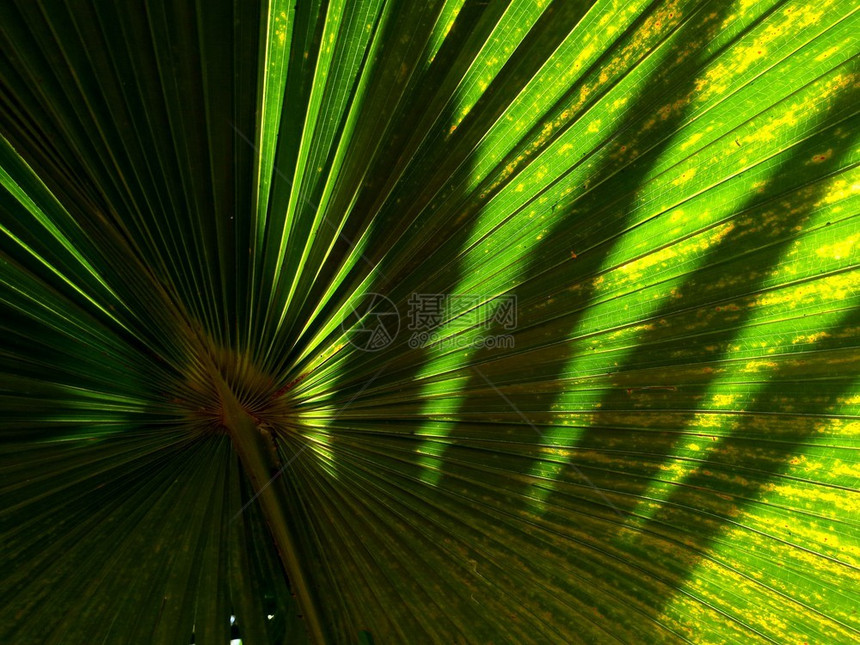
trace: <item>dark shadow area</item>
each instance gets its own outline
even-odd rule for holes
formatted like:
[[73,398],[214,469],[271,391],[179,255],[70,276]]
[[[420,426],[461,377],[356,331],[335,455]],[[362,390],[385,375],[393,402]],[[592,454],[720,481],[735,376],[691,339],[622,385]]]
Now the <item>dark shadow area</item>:
[[[212,466],[200,440],[184,421],[173,397],[183,396],[187,354],[170,302],[193,316],[210,335],[229,346],[245,321],[254,152],[237,134],[255,131],[261,5],[257,3],[216,3],[203,9],[201,3],[30,3],[3,3],[2,132],[68,212],[66,217],[8,155],[3,164],[106,284],[101,286],[76,258],[3,191],[4,224],[15,221],[36,243],[35,249],[111,313],[102,311],[2,235],[0,256],[17,255],[22,264],[14,269],[34,301],[22,307],[9,299],[0,309],[0,367],[22,393],[9,429],[20,444],[16,451],[5,445],[2,469],[21,462],[25,451],[32,468],[3,484],[18,489],[21,508],[12,518],[22,541],[28,528],[36,539],[16,560],[29,585],[3,597],[15,618],[9,626],[25,642],[41,642],[49,636],[68,642],[123,641],[120,632],[164,642],[164,631],[192,634],[195,602],[224,618],[198,627],[199,642],[228,642],[229,594],[244,597],[234,610],[248,642],[275,642],[303,631],[285,574],[260,513],[250,508],[248,522],[201,524],[200,514],[224,501],[188,473]],[[154,515],[151,493],[168,479],[175,487],[163,500],[179,500],[175,514]],[[237,466],[233,472],[232,509],[253,495]],[[241,591],[227,572],[227,561],[243,558]],[[113,437],[59,442],[72,434],[96,435],[100,423]],[[184,593],[169,597],[170,576],[176,576]],[[121,396],[150,406],[139,412]],[[32,609],[30,599],[50,593]],[[193,526],[211,529],[188,536]],[[127,534],[114,529],[128,521]]]

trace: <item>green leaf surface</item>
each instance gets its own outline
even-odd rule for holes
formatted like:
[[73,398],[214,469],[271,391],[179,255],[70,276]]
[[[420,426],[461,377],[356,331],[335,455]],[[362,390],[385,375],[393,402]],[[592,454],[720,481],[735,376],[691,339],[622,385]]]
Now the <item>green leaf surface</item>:
[[860,639],[860,254],[860,4],[855,0],[298,0],[115,3],[90,0],[14,0],[0,5],[0,113],[0,536],[4,569],[0,597],[8,611],[0,635],[8,643],[376,643],[852,643]]

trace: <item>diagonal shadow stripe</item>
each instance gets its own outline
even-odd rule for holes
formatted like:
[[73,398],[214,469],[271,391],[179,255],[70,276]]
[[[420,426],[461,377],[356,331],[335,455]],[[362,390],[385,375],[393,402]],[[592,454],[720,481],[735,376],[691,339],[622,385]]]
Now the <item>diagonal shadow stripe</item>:
[[[808,473],[829,463],[821,448],[807,458],[803,456],[824,437],[832,442],[831,424],[840,422],[839,409],[856,388],[856,379],[849,374],[856,371],[860,353],[860,308],[853,309],[829,334],[830,338],[815,343],[809,350],[780,362],[777,368],[766,374],[768,381],[731,425],[728,433],[713,444],[707,457],[671,487],[669,495],[646,522],[637,541],[655,562],[664,562],[667,543],[682,540],[684,553],[682,566],[664,568],[668,584],[651,598],[655,613],[663,611],[705,560],[729,568],[745,561],[745,570],[758,573],[755,584],[782,592],[810,607],[810,622],[828,630],[841,621],[843,630],[839,639],[860,637],[860,624],[844,601],[844,583],[856,574],[856,567],[843,554],[838,542],[857,527],[845,526],[833,517],[834,508],[827,495],[850,495],[829,484],[825,475],[806,481],[784,475],[802,459],[809,461]],[[786,516],[781,524],[747,520],[746,512],[786,503],[789,498],[791,504],[818,515],[818,520],[810,523],[816,533],[794,536],[797,529]],[[801,571],[808,567],[814,558],[823,582],[814,595],[794,588],[780,576],[783,567]],[[764,497],[776,487],[787,489],[774,503]],[[812,543],[820,551],[811,558],[804,553]],[[781,563],[773,567],[774,557]]]
[[[625,150],[645,149],[620,169],[616,155],[610,155],[588,180],[594,187],[574,202],[566,216],[560,217],[530,254],[531,259],[515,289],[518,300],[520,330],[514,334],[515,341],[529,331],[529,321],[546,319],[546,283],[561,276],[570,275],[569,281],[585,285],[579,291],[553,294],[553,308],[566,317],[555,329],[564,328],[565,337],[585,318],[596,295],[596,276],[618,245],[628,223],[627,215],[636,202],[639,188],[674,139],[674,133],[688,115],[684,108],[671,108],[692,93],[696,85],[696,70],[703,62],[692,58],[666,62],[652,79],[642,84],[644,91],[625,108],[626,116],[610,143],[623,160]],[[524,374],[523,354],[501,355],[495,347],[476,351],[470,362],[480,367],[497,386],[505,374]],[[685,42],[706,44],[714,37],[730,4],[723,3],[716,7],[716,15],[708,15],[703,4],[689,26]],[[470,374],[462,390],[467,393],[452,416],[472,415],[474,411],[487,409],[489,399],[495,396],[479,375]],[[561,377],[563,368],[573,356],[570,346],[554,345],[552,364],[540,366],[539,380],[552,384]],[[544,426],[541,434],[517,434],[518,454],[534,454],[534,447],[542,443]],[[509,394],[516,409],[527,410],[534,407],[536,392],[521,390]],[[459,441],[473,439],[475,427],[468,423],[460,423],[449,435],[453,450]],[[558,239],[579,239],[588,250],[571,259],[569,245],[560,246]],[[664,106],[668,106],[655,131],[646,126]],[[464,453],[458,450],[458,458],[468,462],[480,456],[466,448]],[[487,330],[488,337],[508,333],[499,325]],[[595,491],[584,472],[579,484]],[[531,495],[528,488],[516,491],[525,498]],[[552,409],[552,395],[548,394],[547,409]],[[593,219],[593,212],[599,213],[599,220]]]
[[[685,319],[689,321],[709,303],[725,301],[744,303],[765,287],[768,278],[798,235],[796,231],[809,223],[816,204],[829,186],[828,176],[842,166],[849,147],[818,165],[813,174],[801,164],[839,142],[833,131],[851,132],[857,119],[845,120],[856,109],[857,91],[852,87],[837,96],[827,108],[817,135],[784,152],[775,172],[777,221],[763,224],[761,197],[753,193],[739,211],[752,214],[708,250],[699,267],[680,288],[678,303],[670,302],[652,318],[661,322],[639,339],[633,352],[613,376],[614,387],[608,390],[590,424],[577,441],[574,451],[593,464],[578,464],[601,485],[608,476],[621,495],[612,497],[619,506],[634,514],[653,481],[661,479],[665,467],[698,414],[698,403],[719,372],[714,369],[690,385],[683,384],[683,368],[672,374],[679,347],[689,346],[701,350],[695,360],[705,365],[715,365],[726,358],[755,311],[754,307],[719,306],[696,324],[697,332],[686,338],[668,333]],[[725,454],[742,455],[743,436],[753,422],[742,419],[735,430],[718,445],[710,457],[686,477],[644,527],[645,532],[665,532],[668,524],[678,531],[684,522],[693,522],[692,535],[685,530],[684,548],[701,555],[682,562],[656,548],[647,551],[642,559],[651,560],[668,583],[654,587],[648,601],[657,615],[727,523],[736,518],[748,500],[754,500],[768,482],[787,467],[788,460],[816,431],[817,423],[799,424],[797,432],[763,448],[761,454],[750,455],[728,465]],[[770,383],[758,397],[753,409],[773,410],[780,397],[803,399],[804,391],[785,391],[786,384],[803,377],[802,359],[787,361],[768,377]],[[714,473],[728,470],[748,470],[750,474],[743,494],[727,499],[713,494]],[[808,416],[824,415],[850,384],[837,381],[832,391],[817,385],[824,402],[808,409]],[[658,420],[648,429],[629,430],[618,426],[621,415],[646,413],[652,409]],[[547,505],[564,504],[565,491],[557,489]],[[694,507],[705,498],[714,511],[703,515]],[[846,330],[856,323],[856,312],[838,326]],[[576,481],[576,472],[562,472],[559,481]],[[624,526],[619,524],[614,542],[628,534]],[[729,274],[736,278],[722,287],[720,279]],[[614,464],[608,470],[600,456],[607,456]],[[645,383],[655,387],[632,389]]]

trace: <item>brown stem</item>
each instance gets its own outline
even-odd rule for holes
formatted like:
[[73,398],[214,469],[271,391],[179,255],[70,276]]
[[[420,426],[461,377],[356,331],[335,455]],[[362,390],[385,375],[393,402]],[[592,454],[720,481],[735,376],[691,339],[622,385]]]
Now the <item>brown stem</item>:
[[253,419],[241,405],[218,371],[214,370],[213,377],[221,402],[224,424],[229,433],[240,460],[256,494],[277,547],[291,584],[307,622],[311,642],[322,644],[326,642],[325,636],[309,585],[301,565],[286,515],[286,491],[279,478],[272,478],[271,472],[276,468],[267,449],[265,439]]

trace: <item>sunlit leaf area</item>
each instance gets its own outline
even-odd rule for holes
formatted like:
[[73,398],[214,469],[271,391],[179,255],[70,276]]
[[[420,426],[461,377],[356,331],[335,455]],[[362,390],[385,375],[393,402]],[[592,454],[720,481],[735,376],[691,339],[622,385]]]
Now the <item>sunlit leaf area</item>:
[[712,643],[849,644],[860,638],[860,0],[7,0],[0,4],[0,183],[0,641],[10,645],[149,645]]

